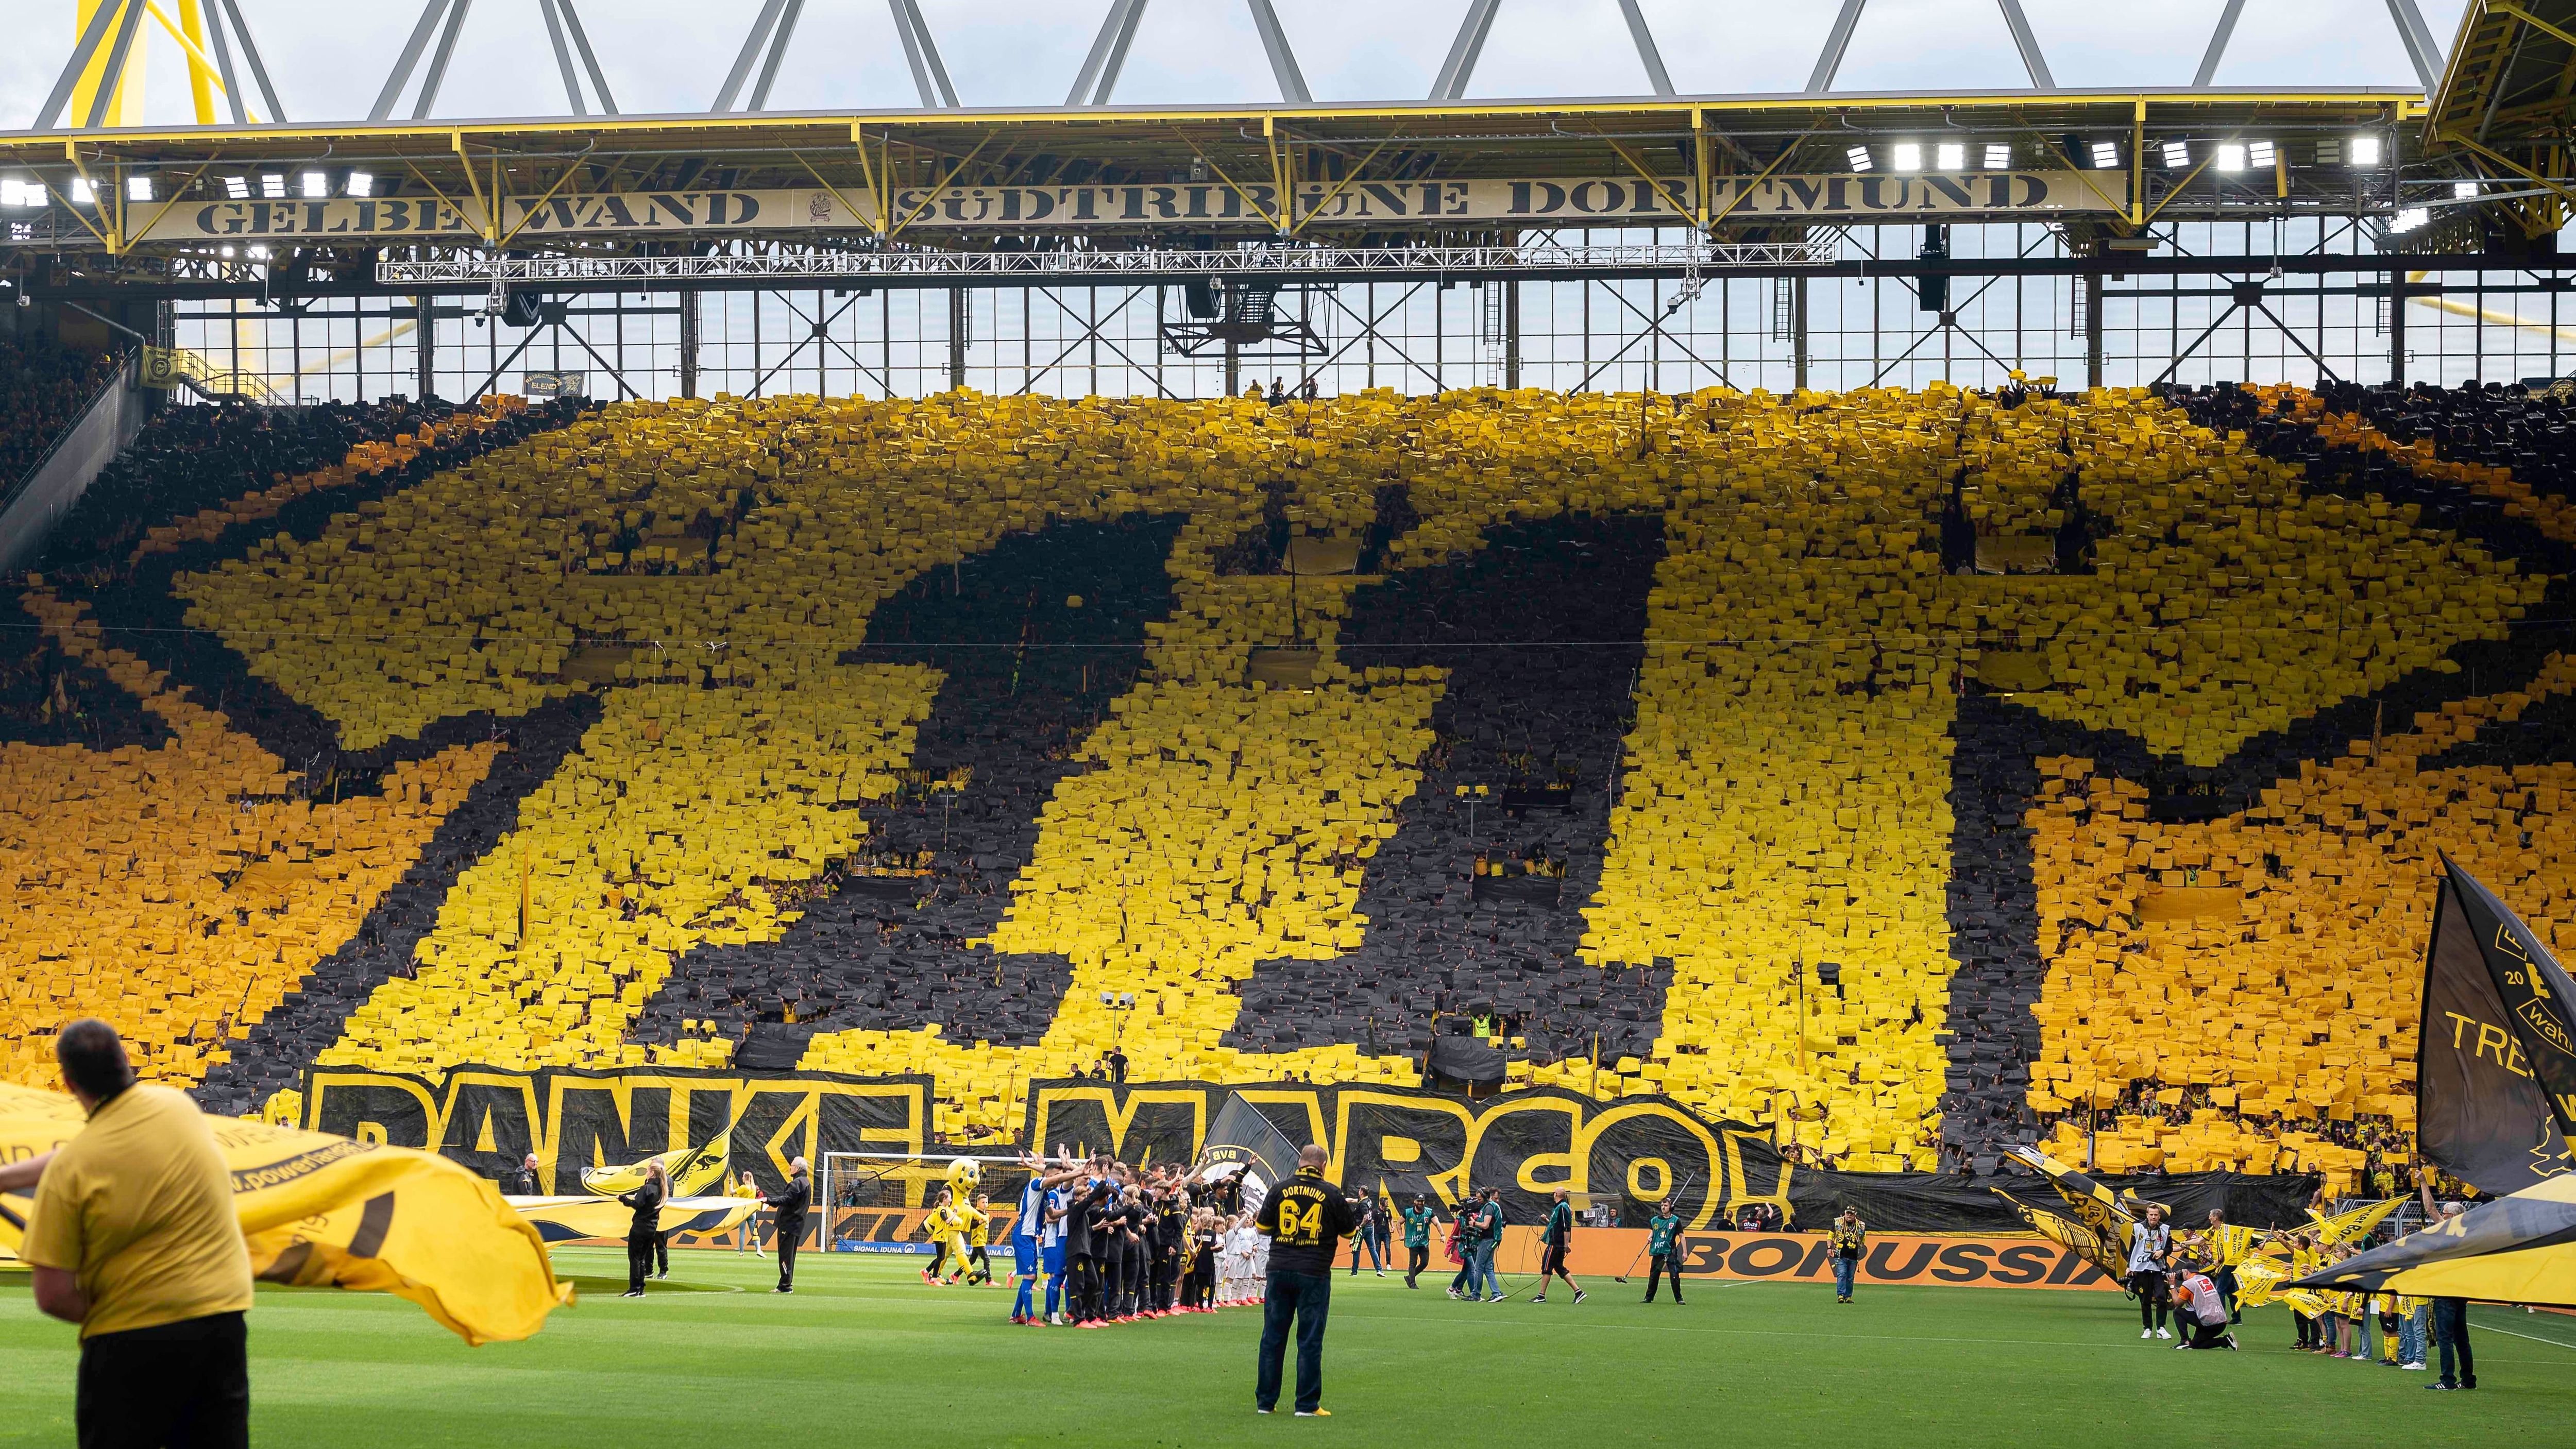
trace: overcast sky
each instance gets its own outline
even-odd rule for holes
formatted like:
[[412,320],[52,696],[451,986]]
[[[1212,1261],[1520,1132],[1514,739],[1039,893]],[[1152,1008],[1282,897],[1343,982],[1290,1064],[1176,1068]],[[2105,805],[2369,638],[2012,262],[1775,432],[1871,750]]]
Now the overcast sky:
[[[238,0],[294,121],[363,118],[422,8],[422,0]],[[918,0],[965,105],[1060,105],[1110,0]],[[1411,99],[1427,93],[1467,0],[1274,0],[1311,88],[1320,101]],[[631,112],[703,110],[714,98],[760,0],[580,0],[579,8],[621,109]],[[1803,86],[1837,6],[1834,0],[1641,0],[1677,88],[1690,93],[1795,90]],[[2226,85],[2415,85],[2384,0],[2252,0],[2217,79]],[[1485,98],[1638,94],[1648,89],[1615,0],[1504,0],[1469,91]],[[2181,85],[2190,81],[2224,0],[2025,0],[2056,81],[2065,86]],[[1985,88],[2026,85],[1994,0],[1870,0],[1837,89]],[[1242,0],[1150,0],[1114,100],[1119,103],[1265,102],[1278,94]],[[770,108],[911,106],[917,103],[884,0],[809,0]],[[536,0],[481,0],[472,7],[435,115],[452,118],[563,113],[565,107]],[[0,0],[12,43],[0,56],[0,127],[26,127],[73,45],[70,0]],[[147,106],[154,121],[190,117],[181,52],[147,22],[153,69]],[[2429,26],[2447,49],[2465,0],[2420,0]]]

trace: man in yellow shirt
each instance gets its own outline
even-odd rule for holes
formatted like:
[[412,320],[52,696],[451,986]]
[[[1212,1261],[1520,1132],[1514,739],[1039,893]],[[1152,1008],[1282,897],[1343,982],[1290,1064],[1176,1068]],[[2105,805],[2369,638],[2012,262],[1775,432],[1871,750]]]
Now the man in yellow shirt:
[[83,1131],[56,1150],[8,1168],[0,1187],[36,1185],[21,1255],[32,1267],[35,1304],[49,1316],[80,1325],[82,1348],[75,1396],[80,1447],[177,1444],[235,1446],[247,1444],[248,1388],[244,1315],[253,1302],[250,1260],[234,1208],[230,1177],[210,1126],[192,1100],[173,1088],[139,1085],[119,1037],[105,1022],[85,1018],[63,1028],[55,1047],[65,1086],[89,1114]]

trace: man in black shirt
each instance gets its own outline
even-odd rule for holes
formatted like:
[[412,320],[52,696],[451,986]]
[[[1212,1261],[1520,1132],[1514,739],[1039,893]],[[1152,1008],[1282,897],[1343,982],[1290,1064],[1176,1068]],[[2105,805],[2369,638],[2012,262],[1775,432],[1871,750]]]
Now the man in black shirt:
[[784,1294],[793,1292],[794,1263],[810,1198],[809,1167],[802,1156],[791,1159],[789,1179],[782,1193],[765,1196],[764,1201],[773,1211],[780,1277],[776,1292]]
[[659,1225],[660,1209],[665,1198],[666,1177],[661,1162],[654,1161],[647,1164],[645,1181],[636,1188],[617,1197],[617,1201],[631,1209],[630,1231],[628,1235],[629,1287],[621,1297],[644,1297],[643,1285],[652,1265],[654,1249],[661,1237]]
[[1350,1201],[1320,1175],[1328,1156],[1322,1147],[1310,1144],[1301,1150],[1297,1175],[1273,1189],[1255,1214],[1255,1228],[1271,1239],[1264,1309],[1264,1327],[1257,1358],[1256,1412],[1273,1413],[1280,1390],[1285,1347],[1293,1324],[1298,1345],[1296,1415],[1322,1417],[1322,1344],[1329,1304],[1331,1271],[1339,1240],[1352,1232],[1356,1217]]
[[534,1153],[528,1153],[521,1167],[505,1173],[501,1180],[501,1191],[508,1195],[533,1196],[541,1195],[539,1157]]
[[1587,1295],[1566,1270],[1574,1221],[1568,1190],[1560,1188],[1554,1192],[1554,1200],[1542,1233],[1544,1254],[1540,1275],[1539,1291],[1532,1299],[1532,1303],[1544,1303],[1547,1284],[1551,1278],[1560,1279],[1575,1292],[1573,1301],[1579,1305]]
[[1172,1313],[1177,1306],[1182,1250],[1188,1227],[1188,1198],[1177,1186],[1167,1186],[1157,1199],[1152,1311],[1159,1315]]
[[1069,1286],[1064,1300],[1068,1321],[1078,1327],[1096,1316],[1095,1298],[1099,1284],[1097,1240],[1091,1229],[1098,1186],[1097,1178],[1083,1178],[1067,1186],[1060,1214],[1065,1262],[1068,1266]]

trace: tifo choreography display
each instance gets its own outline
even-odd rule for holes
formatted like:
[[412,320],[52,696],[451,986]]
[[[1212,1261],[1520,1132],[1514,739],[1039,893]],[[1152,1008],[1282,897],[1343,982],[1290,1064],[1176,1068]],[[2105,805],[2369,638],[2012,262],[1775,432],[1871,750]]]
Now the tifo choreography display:
[[[2490,394],[1917,393],[1365,394],[1323,401],[739,398],[416,417],[356,410],[340,456],[227,498],[174,481],[106,520],[81,516],[15,592],[24,671],[56,680],[10,716],[0,837],[11,897],[0,1062],[15,1081],[49,1081],[52,1031],[81,1010],[115,1017],[148,1073],[226,1110],[357,1130],[333,1114],[353,1082],[414,1082],[418,1145],[504,1154],[455,1104],[567,1072],[814,1077],[817,1121],[884,1081],[922,1144],[1049,1142],[1040,1099],[1081,1077],[1408,1092],[1461,1082],[1639,1111],[1806,1172],[1992,1171],[2015,1142],[2116,1171],[2319,1173],[2340,1190],[2392,1173],[2410,1148],[2420,949],[2441,849],[2555,936],[2566,881],[2568,664],[2523,620],[2566,573],[2569,530],[2550,463],[2463,457],[2409,432],[2423,416],[2514,416]],[[192,409],[147,429],[184,476]]]

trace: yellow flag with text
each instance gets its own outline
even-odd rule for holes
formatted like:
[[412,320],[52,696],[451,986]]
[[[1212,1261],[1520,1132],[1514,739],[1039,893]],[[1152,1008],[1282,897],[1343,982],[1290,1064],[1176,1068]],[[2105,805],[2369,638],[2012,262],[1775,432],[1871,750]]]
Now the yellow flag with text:
[[[210,1117],[211,1127],[230,1169],[237,1212],[257,1277],[264,1281],[392,1293],[421,1305],[431,1317],[472,1344],[531,1337],[554,1307],[572,1302],[572,1285],[556,1281],[542,1237],[490,1184],[443,1156],[242,1119]],[[70,1096],[0,1083],[0,1160],[17,1160],[57,1148],[80,1132],[86,1117]],[[14,1256],[23,1233],[30,1196],[0,1196],[0,1256]]]

